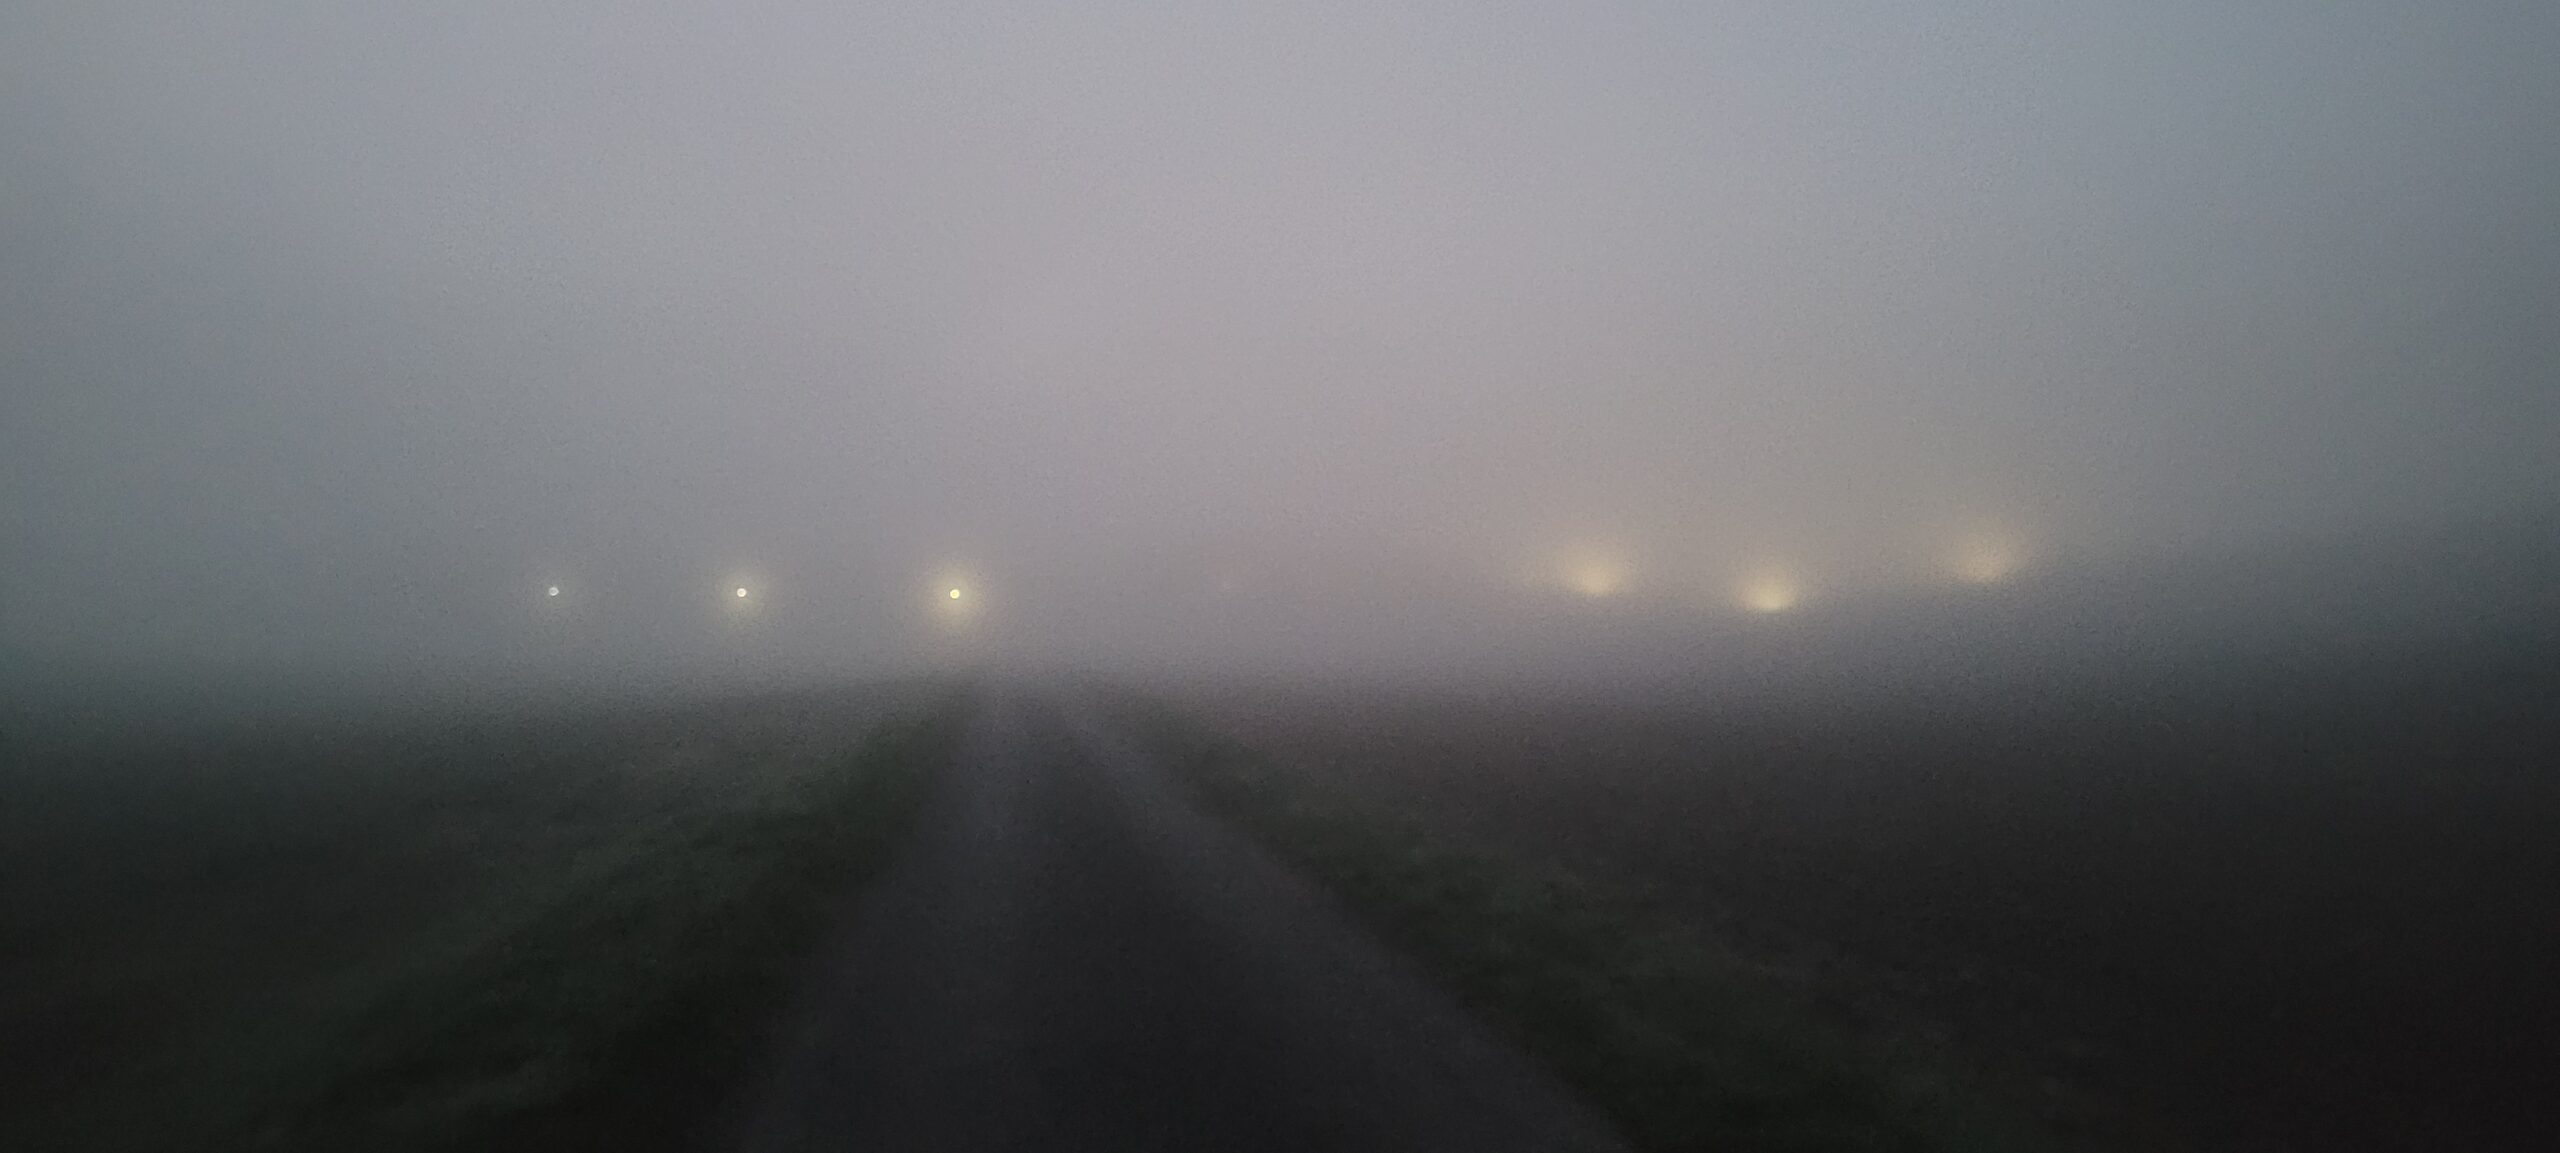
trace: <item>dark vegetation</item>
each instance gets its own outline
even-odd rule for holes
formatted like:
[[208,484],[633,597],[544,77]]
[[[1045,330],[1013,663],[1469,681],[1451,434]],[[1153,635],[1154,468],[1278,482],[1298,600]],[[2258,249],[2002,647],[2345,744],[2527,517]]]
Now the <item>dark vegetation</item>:
[[8,923],[0,970],[0,1147],[22,1149],[639,1149],[693,1147],[718,1123],[726,1092],[752,1071],[768,1029],[841,893],[886,860],[934,765],[948,756],[963,704],[954,689],[916,686],[520,720],[281,725],[24,758],[0,788],[0,889]]
[[1492,851],[1443,834],[1407,814],[1258,754],[1161,705],[1130,701],[1124,711],[1212,809],[1236,821],[1337,893],[1384,936],[1431,967],[1463,998],[1588,1096],[1638,1148],[1650,1150],[2025,1150],[2063,1147],[2074,1123],[2086,1128],[2093,1107],[2059,1088],[2004,1081],[1927,1038],[1859,1028],[1816,984],[1564,868]]
[[[1679,991],[1738,987],[1701,960],[1663,961],[1654,944],[1667,924],[1759,971],[1848,1029],[1905,1053],[1975,1054],[1994,1088],[2026,1078],[2052,1096],[2047,1122],[2152,1143],[2165,1138],[2129,1118],[2154,1118],[2184,1145],[2310,1149],[2537,1148],[2559,1127],[2560,840],[2560,660],[2532,644],[2357,664],[2173,670],[2137,681],[2051,685],[2016,695],[1859,693],[1840,683],[1753,695],[1628,685],[1578,696],[1264,689],[1192,701],[1260,757],[1231,751],[1190,767],[1206,789],[1520,1028],[1653,1146],[1792,1147],[1784,1130],[1750,1128],[1781,1111],[1825,1112],[1853,1103],[1813,1080],[1764,1101],[1734,1099],[1714,1056],[1681,1051],[1699,1037],[1764,1052],[1767,1028]],[[1854,1108],[1914,1133],[1906,1100],[1870,1088]]]

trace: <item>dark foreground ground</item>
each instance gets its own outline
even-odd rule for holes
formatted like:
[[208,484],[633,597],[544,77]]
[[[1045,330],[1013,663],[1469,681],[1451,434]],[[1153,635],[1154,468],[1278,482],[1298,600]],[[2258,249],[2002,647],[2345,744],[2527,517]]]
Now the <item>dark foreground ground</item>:
[[0,1150],[675,1149],[711,1139],[723,1099],[772,1045],[769,1031],[840,895],[888,858],[964,707],[958,693],[936,685],[878,685],[851,691],[555,710],[538,716],[430,715],[293,719],[18,743],[0,774]]
[[0,1149],[1609,1148],[1714,1149],[2544,1148],[2560,1123],[2560,917],[2560,684],[2548,652],[2038,686],[2034,693],[1918,696],[1825,682],[1754,693],[1662,681],[1477,694],[1302,684],[1170,695],[967,693],[926,685],[498,720],[284,725],[103,746],[11,749],[0,810]]
[[1607,892],[1796,972],[1870,1032],[1939,1033],[2019,1075],[2117,1100],[2199,1147],[2329,1149],[2545,1149],[2560,1125],[2560,663],[2551,653],[2523,648],[2489,657],[2457,654],[2244,671],[2173,669],[2138,680],[2038,686],[2033,693],[1921,697],[1831,684],[1760,693],[1690,691],[1663,680],[1532,694],[1261,686],[1186,696],[1241,746],[1267,754],[1285,786],[1356,798],[1373,810],[1510,860],[1559,867]]
[[900,866],[855,909],[852,934],[824,967],[789,1059],[743,1135],[750,1150],[1560,1150],[1616,1148],[1614,1139],[1548,1077],[1485,1031],[1411,964],[1391,956],[1324,897],[1190,804],[1156,765],[1089,710],[1006,696],[980,714]]

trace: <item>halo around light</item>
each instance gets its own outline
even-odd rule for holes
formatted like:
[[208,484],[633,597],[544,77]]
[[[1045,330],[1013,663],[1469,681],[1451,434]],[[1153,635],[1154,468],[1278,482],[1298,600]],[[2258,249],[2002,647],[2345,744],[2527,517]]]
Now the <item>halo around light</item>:
[[1562,590],[1588,600],[1602,600],[1626,594],[1636,575],[1634,563],[1624,550],[1610,545],[1587,544],[1565,549],[1554,555],[1532,578],[1537,583]]
[[2026,564],[2025,550],[2016,540],[2005,536],[1985,533],[1966,538],[1958,543],[1947,558],[1948,572],[1960,583],[1976,586],[1987,586],[2005,583]]
[[1736,597],[1743,608],[1758,614],[1771,615],[1792,611],[1802,600],[1802,587],[1790,574],[1773,571],[1753,575],[1740,583],[1736,590]]

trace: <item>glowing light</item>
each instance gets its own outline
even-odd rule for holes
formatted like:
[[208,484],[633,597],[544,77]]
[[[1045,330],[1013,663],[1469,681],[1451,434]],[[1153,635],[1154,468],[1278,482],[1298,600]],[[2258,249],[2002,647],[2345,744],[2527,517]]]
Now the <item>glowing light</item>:
[[1998,537],[1978,536],[1962,542],[1948,558],[1948,569],[1959,582],[1971,585],[1986,586],[2001,583],[2015,574],[2024,562],[2022,551],[2010,541]]
[[1742,606],[1752,612],[1763,614],[1775,614],[1787,612],[1798,606],[1803,592],[1798,583],[1784,573],[1763,573],[1745,580],[1737,590],[1737,597]]
[[561,595],[561,588],[555,584],[546,588],[546,597],[556,598]]
[[943,569],[932,576],[931,582],[916,591],[930,598],[926,611],[945,625],[955,628],[969,626],[991,607],[985,598],[986,590],[975,572],[956,565]]
[[1634,567],[1624,556],[1612,550],[1594,548],[1569,553],[1563,556],[1550,579],[1566,590],[1588,599],[1604,599],[1624,593],[1632,581]]
[[739,587],[734,590],[734,596],[739,599],[745,599],[749,597],[750,593],[749,589],[745,587]]
[[1621,590],[1624,584],[1624,576],[1620,571],[1604,566],[1593,565],[1576,569],[1568,578],[1569,585],[1576,592],[1586,597],[1597,599],[1614,595]]

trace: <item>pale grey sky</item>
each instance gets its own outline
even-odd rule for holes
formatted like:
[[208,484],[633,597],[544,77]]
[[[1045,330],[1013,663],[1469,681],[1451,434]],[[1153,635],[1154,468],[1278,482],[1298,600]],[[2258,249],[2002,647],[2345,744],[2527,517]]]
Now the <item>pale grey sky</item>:
[[[1386,589],[1605,555],[1653,587],[1720,585],[1760,563],[1844,585],[1887,585],[1957,533],[2002,533],[2041,555],[2168,549],[2560,507],[2560,9],[2537,3],[1038,5],[643,4],[229,5],[14,3],[0,22],[0,634],[17,664],[299,667],[676,651],[730,627],[697,603],[753,579],[776,647],[896,650],[915,641],[928,585],[962,572],[1059,645],[1203,588]],[[565,641],[528,596],[568,581],[592,634]]]

